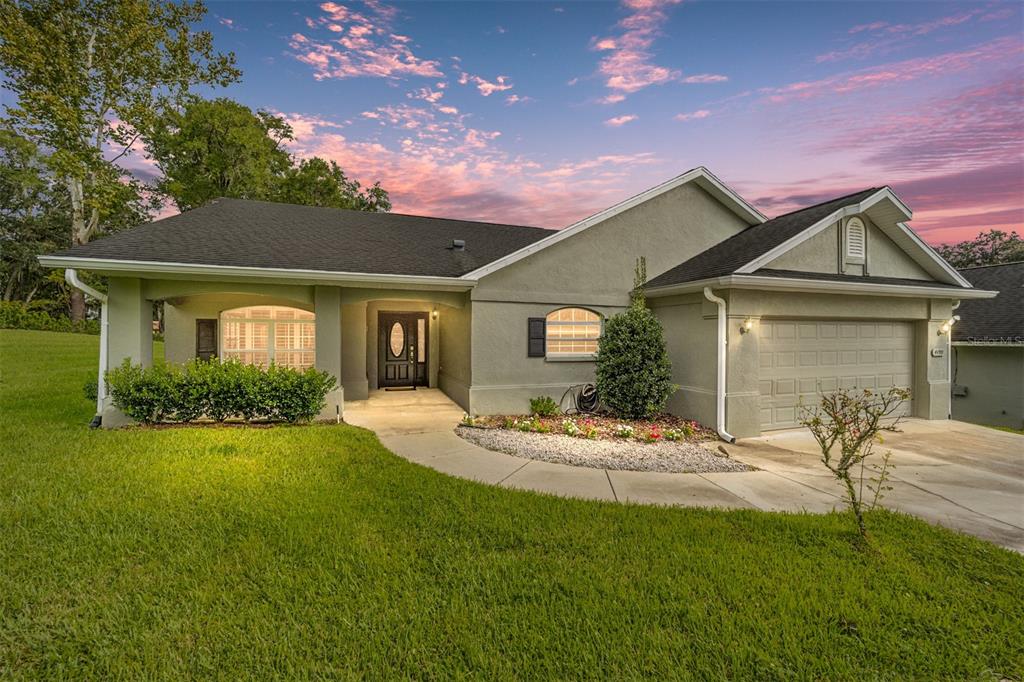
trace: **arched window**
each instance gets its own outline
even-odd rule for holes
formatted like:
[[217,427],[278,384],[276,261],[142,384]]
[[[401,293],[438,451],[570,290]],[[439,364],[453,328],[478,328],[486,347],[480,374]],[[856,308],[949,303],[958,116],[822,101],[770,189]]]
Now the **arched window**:
[[597,351],[602,322],[600,314],[581,308],[563,308],[552,312],[546,316],[546,355],[550,358],[592,357]]
[[251,306],[224,311],[221,315],[221,358],[236,358],[243,363],[266,366],[272,363],[301,370],[312,367],[315,361],[315,317],[313,313],[300,309],[282,306]]

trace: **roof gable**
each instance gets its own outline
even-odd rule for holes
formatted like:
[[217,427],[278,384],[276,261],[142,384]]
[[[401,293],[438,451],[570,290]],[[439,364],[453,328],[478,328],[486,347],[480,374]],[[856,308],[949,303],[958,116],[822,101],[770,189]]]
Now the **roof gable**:
[[704,167],[698,167],[569,226],[465,275],[466,279],[478,279],[510,265],[539,251],[609,219],[658,196],[690,182],[694,182],[716,199],[751,225],[763,223],[767,218]]
[[752,274],[768,266],[782,255],[808,240],[846,216],[866,213],[880,229],[919,264],[937,281],[962,287],[970,287],[968,283],[899,219],[910,219],[911,212],[888,187],[867,189],[786,214],[746,229],[648,282],[649,287],[661,287],[734,274]]

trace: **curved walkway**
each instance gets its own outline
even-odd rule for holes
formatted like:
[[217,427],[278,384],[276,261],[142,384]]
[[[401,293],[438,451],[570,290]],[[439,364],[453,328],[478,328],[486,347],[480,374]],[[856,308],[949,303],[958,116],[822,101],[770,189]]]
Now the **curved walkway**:
[[[756,467],[757,471],[700,474],[620,471],[577,467],[531,460],[484,449],[458,437],[454,431],[464,412],[437,388],[412,391],[377,391],[368,400],[347,402],[345,406],[345,422],[375,431],[384,446],[404,458],[450,475],[496,485],[572,497],[636,503],[821,513],[843,508],[840,486],[818,462],[808,435],[797,431],[782,432],[725,446],[731,457]],[[910,420],[903,431],[886,439],[896,464],[886,505],[1024,552],[1024,437],[959,422]],[[929,455],[921,454],[922,443]]]

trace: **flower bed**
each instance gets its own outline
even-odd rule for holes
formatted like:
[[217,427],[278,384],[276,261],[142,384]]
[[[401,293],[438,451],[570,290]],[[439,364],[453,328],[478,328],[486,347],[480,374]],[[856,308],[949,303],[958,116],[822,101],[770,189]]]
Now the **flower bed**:
[[546,417],[537,416],[507,415],[471,417],[467,416],[463,418],[462,426],[486,429],[499,429],[546,434],[558,434],[591,440],[634,441],[646,443],[669,442],[699,442],[717,439],[715,432],[694,421],[684,419],[671,415],[662,415],[652,420],[625,420],[603,415],[561,415]]
[[670,473],[693,473],[749,471],[752,467],[732,459],[714,446],[715,433],[697,423],[668,415],[652,420],[622,420],[600,415],[560,416],[551,417],[527,416],[510,416],[466,417],[456,431],[459,436],[481,447],[525,458],[575,466],[618,470],[651,471]]

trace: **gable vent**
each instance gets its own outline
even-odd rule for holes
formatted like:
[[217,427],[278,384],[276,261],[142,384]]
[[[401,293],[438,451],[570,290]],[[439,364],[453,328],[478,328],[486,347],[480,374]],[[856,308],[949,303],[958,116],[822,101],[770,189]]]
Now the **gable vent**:
[[846,257],[860,259],[865,258],[865,227],[862,221],[858,218],[852,218],[847,222],[846,231]]

